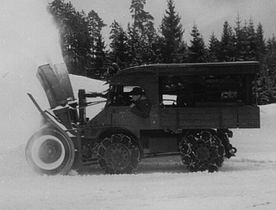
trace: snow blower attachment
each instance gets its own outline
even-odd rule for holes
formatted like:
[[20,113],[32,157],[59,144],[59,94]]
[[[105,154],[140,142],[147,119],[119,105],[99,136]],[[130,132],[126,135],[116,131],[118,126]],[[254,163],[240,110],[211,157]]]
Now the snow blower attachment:
[[[253,90],[254,80],[259,68],[258,62],[226,62],[222,63],[180,64],[160,64],[139,66],[119,71],[108,80],[109,88],[107,93],[88,92],[80,89],[76,101],[66,67],[61,65],[44,65],[39,67],[37,75],[46,93],[50,106],[50,110],[43,111],[30,93],[30,98],[43,117],[44,123],[40,130],[33,134],[26,147],[26,157],[29,164],[38,172],[44,174],[67,174],[72,168],[79,169],[86,165],[97,164],[107,173],[129,173],[136,169],[140,160],[146,158],[175,155],[180,155],[184,164],[189,171],[217,171],[222,165],[225,158],[231,158],[238,151],[229,141],[233,134],[229,129],[242,128],[260,128],[260,113]],[[134,99],[137,87],[141,92],[143,100],[147,99],[150,106],[150,113],[145,118],[137,114],[138,104]],[[89,120],[86,115],[86,106],[105,102],[103,110]],[[88,98],[94,98],[92,102],[88,102]],[[135,113],[132,109],[137,106]]]
[[[43,65],[38,68],[37,76],[46,93],[50,106],[56,116],[53,118],[49,111],[43,111],[39,106],[31,94],[28,95],[43,117],[43,125],[37,132],[32,135],[26,147],[26,157],[28,162],[38,173],[47,174],[67,174],[72,167],[75,157],[75,146],[71,138],[65,130],[61,127],[59,123],[63,124],[66,129],[72,129],[72,124],[76,119],[76,115],[75,111],[71,111],[69,103],[74,102],[74,98],[73,91],[67,71],[63,64],[51,66],[49,65]],[[74,104],[70,106],[74,106]]]
[[80,136],[83,129],[83,125],[87,124],[86,108],[90,103],[87,102],[86,98],[93,98],[105,95],[101,93],[86,93],[85,90],[80,89],[78,95],[79,97],[77,102],[74,96],[72,87],[66,67],[64,64],[52,65],[47,64],[39,67],[37,72],[37,76],[47,96],[51,110],[42,110],[32,95],[28,93],[29,97],[36,107],[42,116],[43,120],[43,124],[39,130],[31,136],[26,147],[26,157],[28,162],[34,169],[38,173],[51,175],[58,174],[66,174],[74,167],[78,167],[81,159],[81,147]]

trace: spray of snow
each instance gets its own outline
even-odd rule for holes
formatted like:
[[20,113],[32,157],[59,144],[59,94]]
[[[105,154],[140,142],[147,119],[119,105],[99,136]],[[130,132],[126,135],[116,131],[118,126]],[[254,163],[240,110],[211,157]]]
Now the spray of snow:
[[44,93],[35,76],[36,72],[38,66],[47,63],[59,63],[63,62],[59,41],[58,31],[51,16],[47,10],[47,6],[48,2],[44,0],[2,0],[0,10],[0,55],[1,59],[0,66],[0,96],[1,100],[0,107],[0,146],[14,146],[20,144],[24,144],[28,137],[38,125],[39,117],[38,113],[28,98],[26,94],[28,92],[32,93],[41,104],[48,104]]

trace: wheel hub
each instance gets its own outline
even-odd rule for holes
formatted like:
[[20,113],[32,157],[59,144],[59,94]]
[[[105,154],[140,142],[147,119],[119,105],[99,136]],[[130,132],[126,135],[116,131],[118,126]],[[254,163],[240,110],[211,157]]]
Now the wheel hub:
[[207,170],[210,172],[216,171],[222,164],[224,156],[224,148],[222,144],[221,145],[221,140],[217,137],[215,132],[213,133],[209,131],[203,131],[197,132],[186,135],[182,140],[179,145],[179,149],[181,154],[183,163],[185,164],[190,171],[202,171]]
[[109,162],[117,169],[121,169],[127,167],[129,163],[130,159],[130,154],[128,148],[124,145],[120,143],[115,143],[117,144],[113,144],[108,147],[106,152],[105,159]]
[[196,151],[197,156],[200,161],[205,161],[209,159],[210,157],[210,152],[208,148],[206,146],[202,145],[203,146],[199,146],[199,147]]
[[62,153],[62,149],[60,144],[57,142],[53,140],[46,140],[46,141],[42,143],[39,149],[38,155],[41,161],[45,163],[52,163],[58,160],[60,157]]

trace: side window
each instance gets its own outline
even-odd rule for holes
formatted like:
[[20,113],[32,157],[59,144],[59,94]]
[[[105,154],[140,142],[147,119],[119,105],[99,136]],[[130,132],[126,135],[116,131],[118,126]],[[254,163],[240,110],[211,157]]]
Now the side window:
[[167,106],[176,106],[177,99],[177,95],[172,95],[162,94],[162,100],[161,104]]
[[165,106],[188,107],[195,107],[204,106],[208,107],[213,106],[217,106],[221,104],[226,105],[231,105],[244,102],[246,97],[244,92],[243,83],[244,78],[238,75],[200,75],[196,76],[166,76],[160,77],[159,83],[159,92],[160,104]]
[[159,91],[160,105],[163,106],[170,106],[174,107],[177,106],[177,96],[178,84],[174,77],[161,77],[159,81]]
[[198,99],[199,102],[222,103],[227,104],[227,103],[231,104],[232,103],[240,103],[245,100],[244,94],[243,91],[243,79],[241,76],[235,75],[209,75],[207,76],[202,76],[202,81],[203,81],[202,85],[204,88],[204,97],[202,97],[201,100]]
[[114,86],[111,88],[110,101],[110,105],[115,106],[129,106],[131,103],[131,95],[130,97],[131,91],[136,87],[140,87],[138,86],[125,86],[117,85],[119,86]]

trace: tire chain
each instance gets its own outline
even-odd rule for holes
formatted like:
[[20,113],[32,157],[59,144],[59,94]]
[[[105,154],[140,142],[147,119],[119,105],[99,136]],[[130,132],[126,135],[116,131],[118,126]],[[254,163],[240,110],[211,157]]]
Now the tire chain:
[[[224,159],[223,160],[224,154],[224,147],[222,144],[220,139],[210,131],[204,130],[205,131],[200,131],[195,133],[191,133],[183,137],[179,145],[180,153],[181,153],[182,161],[187,167],[190,171],[202,171],[207,170],[210,172],[217,171],[218,169],[222,164]],[[201,147],[203,148],[207,148],[210,156],[207,161],[202,161],[198,158],[197,149]]]
[[[101,168],[105,170],[106,173],[114,174],[127,173],[131,173],[137,166],[140,160],[140,152],[138,147],[132,142],[132,138],[124,134],[114,134],[110,137],[105,137],[96,147],[97,155],[99,164]],[[113,144],[122,144],[128,149],[130,157],[128,166],[122,169],[115,169],[111,159],[106,159],[106,155],[105,153],[108,147]]]

